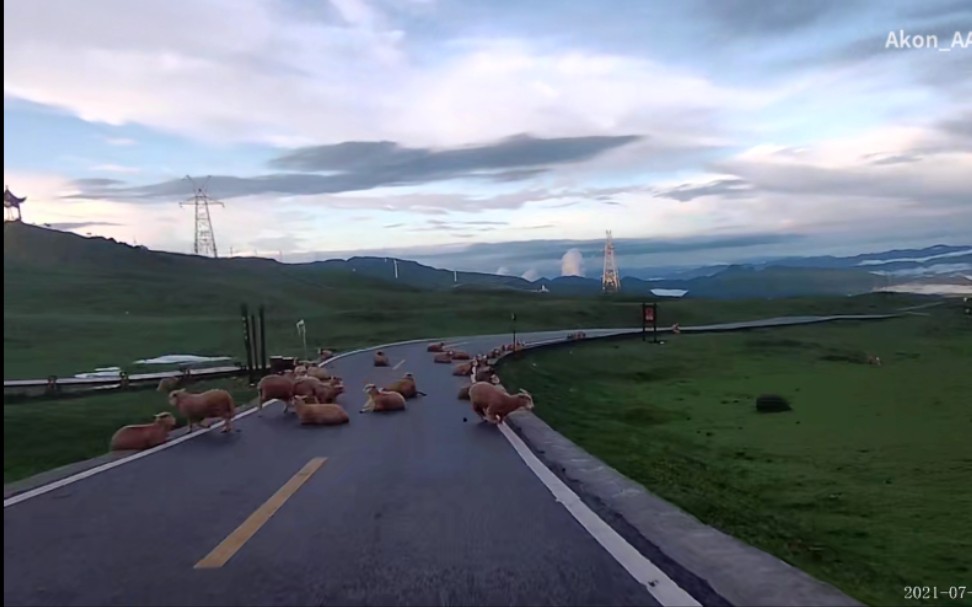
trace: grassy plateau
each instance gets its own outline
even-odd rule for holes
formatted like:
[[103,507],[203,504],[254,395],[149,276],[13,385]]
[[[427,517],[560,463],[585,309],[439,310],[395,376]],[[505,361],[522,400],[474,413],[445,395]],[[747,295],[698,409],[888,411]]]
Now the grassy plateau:
[[[502,375],[507,388],[528,388],[535,396],[538,415],[586,450],[698,518],[828,581],[859,600],[876,605],[905,605],[903,586],[972,586],[972,325],[955,301],[912,316],[883,321],[853,322],[733,333],[672,336],[663,346],[632,341],[590,343],[536,352],[503,366]],[[756,413],[755,398],[762,394],[778,394],[789,400],[793,410],[779,413]],[[882,366],[867,365],[868,354],[880,356]],[[972,604],[972,592],[962,601],[937,604]]]

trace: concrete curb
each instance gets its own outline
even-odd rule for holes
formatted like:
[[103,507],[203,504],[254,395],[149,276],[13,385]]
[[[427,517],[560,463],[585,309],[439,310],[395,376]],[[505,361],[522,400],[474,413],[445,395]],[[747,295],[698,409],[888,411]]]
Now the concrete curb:
[[[707,605],[722,604],[775,607],[824,606],[859,606],[864,605],[834,587],[771,555],[710,526],[657,496],[579,447],[531,412],[521,410],[509,416],[507,423],[547,467],[577,493],[585,503],[682,586]],[[564,345],[577,345],[576,341],[552,340],[527,346],[520,353]],[[581,341],[608,340],[619,335],[591,337]],[[509,351],[498,360],[506,359]]]

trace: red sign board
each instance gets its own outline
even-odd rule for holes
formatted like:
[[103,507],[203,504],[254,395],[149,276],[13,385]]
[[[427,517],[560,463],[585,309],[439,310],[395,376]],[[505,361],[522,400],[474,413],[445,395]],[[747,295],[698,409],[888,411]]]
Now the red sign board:
[[644,314],[645,322],[650,323],[654,323],[655,312],[653,306],[646,306],[644,309]]

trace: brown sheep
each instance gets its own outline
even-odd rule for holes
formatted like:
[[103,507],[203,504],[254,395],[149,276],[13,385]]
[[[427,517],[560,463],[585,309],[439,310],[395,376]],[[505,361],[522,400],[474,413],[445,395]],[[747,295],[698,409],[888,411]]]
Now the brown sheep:
[[160,392],[167,393],[179,387],[180,377],[176,376],[162,378],[158,384],[157,391]]
[[169,397],[169,403],[178,410],[187,419],[188,427],[188,432],[192,433],[195,422],[205,426],[204,421],[209,418],[222,418],[225,422],[222,432],[230,432],[233,418],[236,412],[236,404],[228,391],[221,389],[212,389],[199,393],[190,393],[183,389],[171,391]]
[[322,367],[312,366],[307,368],[307,375],[322,380],[329,380],[332,376],[328,370]]
[[386,354],[382,351],[377,351],[374,355],[374,367],[386,367],[390,365],[389,360]]
[[339,381],[330,380],[325,382],[312,377],[305,377],[297,380],[294,385],[294,396],[301,396],[306,397],[313,396],[318,403],[327,404],[334,403],[338,395],[344,391],[343,384]]
[[469,389],[470,391],[471,384],[467,385],[461,387],[457,396],[458,400],[470,400]]
[[349,417],[345,410],[339,405],[331,403],[320,403],[312,396],[305,396],[297,395],[295,398],[295,410],[300,423],[306,425],[338,425],[349,423]]
[[386,387],[385,390],[400,393],[407,399],[415,398],[420,395],[425,396],[426,394],[418,390],[416,382],[412,373],[405,373],[403,378]]
[[461,363],[455,366],[452,371],[452,374],[458,376],[467,376],[471,374],[473,368],[474,362],[470,360],[469,362]]
[[433,360],[435,363],[450,364],[452,363],[452,351],[447,351],[436,355]]
[[485,381],[490,381],[495,375],[495,370],[491,367],[483,365],[484,366],[475,366],[472,372],[473,380],[474,382]]
[[487,382],[476,382],[470,386],[469,393],[474,412],[482,418],[494,424],[502,423],[509,414],[520,408],[533,409],[534,405],[532,397],[526,390],[521,390],[517,395],[510,395],[497,386]]
[[334,357],[334,352],[331,350],[323,348],[319,350],[319,362],[323,362],[330,359]]
[[293,370],[293,376],[299,377],[306,376],[307,374],[308,367],[303,365],[297,365]]
[[406,401],[404,396],[397,392],[393,392],[381,390],[373,384],[369,384],[364,388],[364,392],[368,395],[368,399],[360,413],[371,412],[383,412],[403,410],[406,408]]
[[173,415],[167,412],[163,412],[155,415],[153,423],[148,424],[128,425],[121,428],[115,432],[110,441],[110,451],[125,450],[145,450],[163,444],[167,440],[169,431],[175,426],[176,421]]
[[265,403],[271,400],[276,399],[282,400],[285,404],[285,411],[289,410],[289,408],[293,403],[295,380],[291,377],[280,375],[269,375],[262,378],[257,386],[259,394],[258,405],[258,415],[262,415],[262,408]]
[[452,351],[452,360],[469,360],[472,358],[468,353],[461,351]]
[[437,343],[429,344],[427,348],[427,352],[434,352],[439,353],[444,352],[445,342],[441,342]]

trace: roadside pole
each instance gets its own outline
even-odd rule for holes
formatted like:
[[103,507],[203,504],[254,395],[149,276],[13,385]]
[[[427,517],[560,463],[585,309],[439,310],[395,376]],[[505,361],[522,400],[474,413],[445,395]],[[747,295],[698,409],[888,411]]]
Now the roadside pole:
[[245,351],[246,349],[247,372],[249,383],[253,384],[255,380],[254,375],[254,363],[252,345],[248,306],[245,303],[241,305],[241,313],[244,335],[243,333]]

